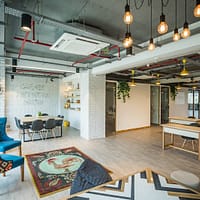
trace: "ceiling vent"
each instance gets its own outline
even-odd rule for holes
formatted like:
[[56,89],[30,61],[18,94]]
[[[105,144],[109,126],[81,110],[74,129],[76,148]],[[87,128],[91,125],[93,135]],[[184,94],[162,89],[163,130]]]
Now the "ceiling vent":
[[63,33],[63,34],[50,48],[50,50],[53,50],[61,52],[74,54],[83,55],[87,56],[104,48],[110,45],[111,44],[83,37],[67,33]]

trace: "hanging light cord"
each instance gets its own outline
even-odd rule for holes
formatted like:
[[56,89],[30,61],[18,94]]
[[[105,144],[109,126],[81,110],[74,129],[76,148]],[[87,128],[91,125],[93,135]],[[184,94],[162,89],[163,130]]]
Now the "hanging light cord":
[[175,28],[177,28],[177,0],[175,0]]
[[187,20],[187,0],[185,0],[185,23]]
[[166,2],[165,4],[163,0],[162,1],[163,7],[167,7],[167,6],[169,2],[169,0],[166,0]]
[[140,0],[140,4],[138,6],[136,1],[137,0],[134,1],[135,7],[138,11],[143,5],[144,3],[144,0]]
[[152,0],[150,0],[151,8],[151,14],[150,12],[151,16],[151,39],[152,37]]

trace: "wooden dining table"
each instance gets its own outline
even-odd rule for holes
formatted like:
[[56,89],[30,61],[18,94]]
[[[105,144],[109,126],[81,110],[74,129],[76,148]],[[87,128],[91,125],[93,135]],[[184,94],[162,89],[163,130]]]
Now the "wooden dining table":
[[[41,120],[45,123],[48,119],[63,120],[63,118],[54,116],[32,116],[30,117],[22,117],[20,120],[23,125],[29,123],[27,124],[31,124],[33,121],[37,120]],[[60,128],[60,135],[56,137],[62,137],[63,132],[62,127],[61,125]],[[30,140],[25,140],[25,128],[23,131],[23,141],[25,142]]]

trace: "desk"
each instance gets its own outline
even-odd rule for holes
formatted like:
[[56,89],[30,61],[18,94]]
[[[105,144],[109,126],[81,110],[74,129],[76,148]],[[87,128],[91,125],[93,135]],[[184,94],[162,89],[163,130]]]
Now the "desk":
[[[48,119],[63,120],[63,118],[51,116],[40,116],[36,117],[24,117],[19,120],[23,123],[21,124],[27,123],[31,123],[35,120],[42,120],[44,122],[48,120]],[[25,142],[28,140],[25,140],[25,129],[23,132],[23,141]],[[56,136],[58,137],[62,137],[62,125],[61,128],[61,132],[60,136]]]
[[[198,155],[198,159],[200,160],[200,127],[192,126],[182,125],[184,124],[167,123],[169,124],[162,124],[161,126],[163,127],[162,138],[162,149],[164,150],[166,146],[182,150]],[[174,135],[177,135],[189,137],[193,138],[198,139],[198,152],[196,152],[188,150],[178,147],[174,146]],[[165,144],[165,135],[166,133],[171,134],[171,143],[169,144]]]
[[192,123],[196,123],[200,122],[200,119],[190,118],[186,117],[182,117],[172,116],[174,117],[169,117],[169,122],[172,123],[184,124],[188,125]]

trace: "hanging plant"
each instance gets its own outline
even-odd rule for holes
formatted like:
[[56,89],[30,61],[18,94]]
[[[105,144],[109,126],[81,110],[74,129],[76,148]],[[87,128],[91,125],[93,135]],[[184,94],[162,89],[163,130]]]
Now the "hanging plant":
[[177,96],[178,92],[176,87],[174,86],[176,85],[170,85],[170,95],[172,100],[174,101],[176,96]]
[[124,104],[126,101],[127,96],[128,98],[130,97],[129,92],[130,92],[130,88],[127,82],[125,81],[120,81],[118,82],[117,91],[117,98],[119,99],[123,99]]

